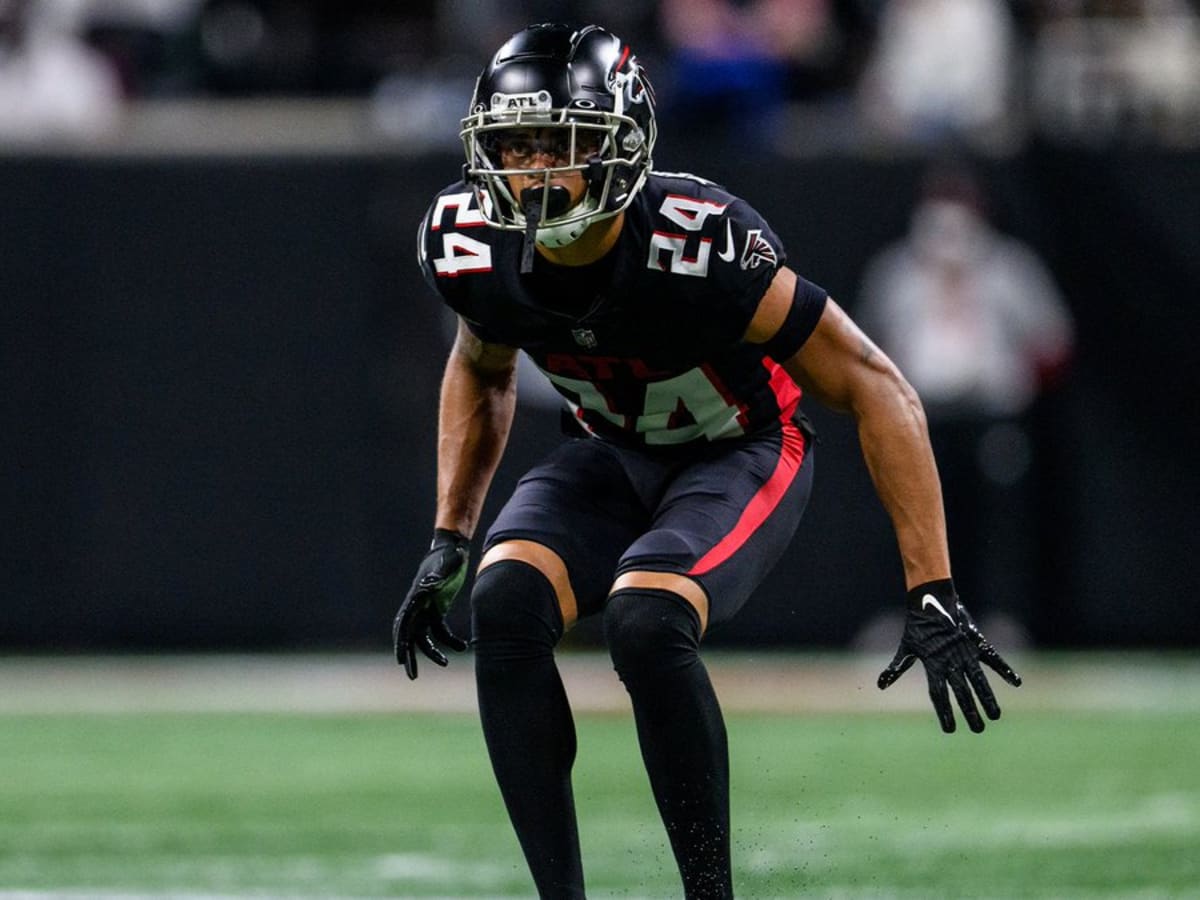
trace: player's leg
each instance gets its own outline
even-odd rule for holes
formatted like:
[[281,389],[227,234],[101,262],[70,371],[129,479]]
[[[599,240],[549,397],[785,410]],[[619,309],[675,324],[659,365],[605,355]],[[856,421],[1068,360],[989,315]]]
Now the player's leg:
[[725,455],[716,455],[676,473],[662,499],[652,528],[629,548],[619,566],[619,573],[605,611],[605,630],[614,664],[631,697],[644,762],[689,898],[732,896],[730,839],[728,750],[723,716],[698,648],[706,628],[729,620],[742,606],[786,548],[798,524],[811,487],[812,462],[804,457],[804,441],[790,426],[784,435],[743,444]]
[[554,659],[554,648],[575,615],[576,603],[562,560],[546,547],[527,541],[510,541],[494,545],[482,559],[472,594],[472,624],[478,703],[484,736],[499,788],[541,897],[583,896],[583,876],[571,781],[576,745],[572,715]]
[[576,740],[571,712],[554,659],[554,646],[579,614],[600,607],[618,554],[632,535],[609,523],[622,472],[602,449],[583,443],[555,455],[524,478],[492,527],[472,594],[473,641],[481,723],[498,786],[541,897],[583,896],[583,874],[571,782]]
[[725,726],[717,698],[698,652],[708,605],[698,584],[684,576],[631,570],[618,579],[605,610],[603,626],[614,665],[631,698],[641,753],[688,898],[732,897],[728,756]]

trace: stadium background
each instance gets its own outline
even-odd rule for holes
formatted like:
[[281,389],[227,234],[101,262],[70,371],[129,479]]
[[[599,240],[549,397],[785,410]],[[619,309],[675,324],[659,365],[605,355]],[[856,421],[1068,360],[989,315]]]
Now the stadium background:
[[[0,378],[3,384],[0,648],[11,649],[385,648],[392,613],[426,541],[432,514],[436,386],[449,335],[446,317],[417,275],[412,232],[429,196],[460,171],[452,128],[481,55],[434,27],[455,4],[420,4],[387,20],[379,4],[178,3],[162,7],[194,12],[195,24],[135,20],[128,4],[58,3],[44,8],[76,10],[77,36],[116,63],[125,95],[116,117],[100,132],[0,140]],[[1200,325],[1200,105],[1146,111],[1120,93],[1104,127],[1057,122],[1028,96],[1009,117],[1023,123],[999,142],[871,134],[852,102],[887,4],[819,3],[849,49],[821,69],[794,63],[773,130],[751,131],[714,103],[711,116],[685,114],[684,53],[670,43],[669,4],[614,4],[616,24],[637,29],[650,63],[659,65],[664,125],[656,167],[702,173],[750,199],[785,238],[793,265],[853,310],[864,267],[875,252],[904,233],[925,164],[951,147],[980,171],[997,226],[1028,243],[1049,266],[1075,317],[1079,339],[1070,375],[1036,407],[1036,610],[1028,624],[1037,646],[1194,646],[1200,637],[1196,559],[1200,553],[1200,432],[1187,402],[1197,387],[1192,340]],[[849,423],[812,409],[823,436],[817,491],[794,547],[754,604],[719,640],[737,644],[842,647],[874,612],[895,601],[901,582],[890,530],[868,484]],[[1009,4],[1029,90],[1056,8],[1117,19],[1139,5],[1028,3]],[[557,432],[557,416],[537,404],[525,404],[487,513]],[[217,52],[239,22],[258,22],[259,34],[311,32],[293,59]],[[593,11],[585,4],[525,4],[528,17]],[[1187,4],[1140,5],[1167,9],[1194,36],[1196,19]],[[376,27],[375,44],[351,40]]]
[[[1200,44],[1195,4],[1177,0],[553,0],[343,0],[0,0],[0,897],[524,897],[530,883],[485,759],[469,655],[410,684],[391,660],[390,620],[426,542],[432,514],[435,396],[452,326],[415,271],[413,231],[429,197],[460,170],[453,129],[475,72],[500,31],[564,14],[601,18],[633,42],[654,76],[664,122],[657,167],[707,174],[755,203],[786,240],[792,263],[854,311],[866,261],[904,233],[928,163],[949,151],[979,171],[998,227],[1031,245],[1055,276],[1078,328],[1073,366],[1032,411],[1038,493],[1031,644],[1001,646],[1027,680],[1019,691],[999,689],[1005,716],[981,737],[938,731],[918,672],[881,694],[873,685],[900,626],[865,653],[855,637],[880,609],[895,609],[902,584],[892,537],[864,471],[849,421],[810,408],[822,434],[815,495],[790,554],[706,659],[730,722],[736,882],[743,897],[1200,897],[1200,665],[1200,512],[1194,336],[1200,325]],[[580,736],[575,779],[591,896],[671,897],[679,888],[640,764],[625,691],[584,627],[560,660]],[[861,90],[892,10],[1011,15],[1014,92],[985,132],[881,133]],[[728,17],[708,88],[729,83],[741,28],[757,11],[796,13],[773,29],[826,40],[797,46],[767,110],[761,80],[732,105],[686,97],[679,27],[720,6]],[[62,68],[35,92],[11,23],[21,9],[49,17],[57,54],[99,53],[120,77],[114,107]],[[558,431],[558,417],[522,386],[525,403],[484,519]],[[924,58],[967,47],[939,17]],[[771,121],[739,121],[747,97]]]

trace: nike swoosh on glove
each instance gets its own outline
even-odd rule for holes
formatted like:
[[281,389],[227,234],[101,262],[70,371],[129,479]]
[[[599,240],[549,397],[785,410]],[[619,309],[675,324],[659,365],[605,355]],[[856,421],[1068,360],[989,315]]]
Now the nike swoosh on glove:
[[1001,716],[1001,710],[980,664],[985,663],[1012,686],[1021,686],[1022,679],[1002,658],[982,633],[958,597],[951,578],[921,584],[908,592],[905,624],[898,652],[878,678],[878,687],[882,690],[890,686],[920,658],[925,669],[930,698],[944,732],[950,733],[956,731],[956,723],[947,688],[953,691],[958,704],[972,732],[982,732],[985,726],[975,701],[977,695],[989,719],[996,720]]

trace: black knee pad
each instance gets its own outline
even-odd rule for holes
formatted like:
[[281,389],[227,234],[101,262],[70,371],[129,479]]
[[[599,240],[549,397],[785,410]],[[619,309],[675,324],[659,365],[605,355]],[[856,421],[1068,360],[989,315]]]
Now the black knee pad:
[[491,644],[536,646],[552,649],[563,634],[562,616],[554,589],[548,578],[532,565],[518,560],[505,559],[484,568],[477,576],[471,593],[472,627],[472,643],[478,652]]
[[604,632],[614,667],[623,680],[641,673],[686,666],[698,658],[701,630],[699,614],[683,597],[670,591],[644,588],[632,588],[615,591],[609,598],[604,614]]

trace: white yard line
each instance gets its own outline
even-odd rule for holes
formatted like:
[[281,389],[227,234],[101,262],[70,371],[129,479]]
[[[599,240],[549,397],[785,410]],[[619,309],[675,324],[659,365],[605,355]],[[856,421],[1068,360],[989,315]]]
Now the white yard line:
[[[211,655],[0,657],[0,714],[176,712],[300,712],[311,713],[402,712],[475,712],[476,705],[470,656],[456,657],[448,670],[425,664],[417,681],[411,683],[385,653],[318,655]],[[887,658],[848,654],[710,653],[705,658],[726,710],[791,713],[888,713],[924,710],[928,703],[920,665],[884,694],[875,687],[875,679]],[[1110,654],[1032,655],[1013,661],[1025,677],[1025,686],[1014,691],[993,674],[990,680],[1005,710],[1115,710],[1200,713],[1200,658],[1148,654]],[[573,705],[580,712],[626,712],[629,700],[603,652],[574,651],[560,655],[560,668]]]

